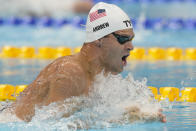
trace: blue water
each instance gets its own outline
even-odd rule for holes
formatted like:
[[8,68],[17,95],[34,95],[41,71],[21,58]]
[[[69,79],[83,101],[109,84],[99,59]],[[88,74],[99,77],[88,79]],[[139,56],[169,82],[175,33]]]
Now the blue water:
[[[159,122],[147,123],[139,123],[129,124],[121,126],[105,128],[103,129],[89,129],[89,131],[106,131],[104,130],[111,131],[129,131],[131,130],[136,131],[134,130],[143,131],[188,131],[194,131],[196,128],[196,123],[195,119],[196,115],[195,107],[196,109],[196,104],[188,103],[175,103],[171,109],[166,109],[168,110],[164,112],[167,116],[167,121],[169,121],[165,124]],[[15,122],[17,123],[0,124],[0,130],[5,131],[20,131],[21,129],[27,131],[46,131],[51,129],[50,126],[51,125],[45,125],[45,127],[41,127],[42,125],[41,124],[37,126],[32,125],[28,125],[24,123],[18,122],[19,123]],[[57,128],[55,129],[52,130],[61,130]]]
[[[8,45],[21,46],[33,46],[38,47],[47,45],[56,47],[57,46],[66,46],[74,48],[82,45],[85,39],[85,34],[84,29],[78,28],[70,25],[59,28],[47,28],[41,27],[19,26],[0,26],[0,46]],[[183,61],[171,62],[160,61],[156,62],[138,61],[130,61],[122,74],[123,77],[126,77],[128,73],[132,73],[135,80],[142,80],[143,78],[147,78],[147,85],[157,87],[172,86],[180,88],[187,87],[196,87],[196,62],[187,62]],[[179,103],[176,102],[168,104],[167,101],[164,108],[164,113],[167,117],[167,123],[154,122],[152,123],[136,123],[110,127],[101,129],[89,129],[94,131],[99,130],[107,130],[116,131],[123,130],[125,131],[130,130],[147,131],[151,130],[158,131],[156,130],[165,131],[192,131],[196,130],[196,103],[185,103],[187,102]],[[195,47],[196,41],[196,30],[173,30],[169,29],[165,30],[147,30],[143,28],[138,28],[134,30],[136,35],[136,36],[133,42],[135,46],[146,47],[158,46],[161,47],[180,47],[183,49],[189,47]],[[196,12],[195,3],[181,3],[175,2],[173,3],[136,3],[128,4],[122,3],[118,4],[126,10],[131,18],[139,18],[143,15],[148,18],[171,18],[175,17],[180,18],[196,18]],[[0,84],[7,84],[18,85],[31,83],[45,66],[51,62],[51,60],[36,60],[34,59],[30,60],[16,59],[0,59]],[[20,122],[16,122],[12,123],[0,123],[0,131],[13,130],[33,130],[59,130],[61,129],[52,127],[47,123],[38,123],[37,125]]]
[[[21,46],[25,45],[34,46],[38,47],[47,45],[52,46],[58,46],[62,45],[72,47],[81,46],[85,39],[85,29],[83,28],[74,27],[73,25],[66,25],[61,28],[46,28],[38,26],[34,27],[35,26],[14,26],[7,24],[9,25],[0,26],[0,45],[10,45]],[[134,2],[130,2],[130,0],[124,0],[121,2],[109,1],[116,4],[117,4],[127,12],[131,19],[139,19],[159,18],[167,20],[173,18],[186,19],[196,19],[196,2],[181,2],[177,1],[171,2]],[[172,29],[176,27],[170,29],[158,30],[143,29],[142,27],[137,27],[135,30],[136,36],[134,40],[134,45],[136,46],[149,47],[153,46],[168,47],[174,46],[175,47],[180,47],[184,48],[189,47],[195,47],[196,41],[196,30],[192,29]],[[7,16],[8,18],[12,18],[12,16]],[[192,23],[194,27],[196,23]],[[85,17],[85,15],[81,17]]]
[[117,4],[120,6],[128,12],[129,16],[136,18],[137,18],[142,14],[146,14],[144,15],[148,18],[160,18],[158,17],[165,18],[174,18],[178,17],[183,18],[195,18],[196,16],[196,14],[193,12],[196,11],[195,7],[196,3],[195,2],[191,2],[179,3],[181,2],[165,3],[158,2],[150,3],[146,2],[136,3],[131,3],[127,4],[126,0],[125,1],[124,3]]
[[[158,88],[163,86],[172,86],[180,88],[190,86],[195,86],[196,79],[195,70],[196,62],[167,62],[163,61],[151,63],[152,62],[139,62],[133,61],[128,64],[125,70],[122,74],[125,77],[130,71],[136,80],[140,80],[146,77],[148,81],[146,85],[154,86]],[[139,130],[144,131],[155,130],[174,131],[172,130],[179,131],[185,131],[183,130],[191,131],[196,129],[196,103],[178,103],[174,102],[169,104],[169,106],[167,101],[164,109],[164,113],[167,117],[167,123],[154,122],[152,123],[143,123],[139,122],[139,123],[128,124],[121,126],[116,126],[100,129],[91,129],[92,131],[103,130],[110,130],[115,131],[122,130],[126,131],[127,130]],[[1,59],[0,62],[0,79],[1,83],[8,83],[13,85],[28,84],[32,82],[38,74],[42,68],[53,60],[31,60],[11,59],[13,60],[5,59]],[[48,130],[49,125],[47,123],[40,123],[39,125],[23,123],[19,122],[12,123],[0,124],[0,130],[19,130],[22,128],[25,130]],[[58,130],[58,127],[54,127],[50,130]]]
[[[89,131],[106,131],[104,130],[111,131],[129,131],[131,130],[136,131],[134,130],[143,131],[188,131],[194,131],[196,128],[196,123],[195,119],[196,115],[195,107],[196,109],[196,104],[188,103],[175,103],[171,109],[166,109],[168,110],[164,112],[167,116],[167,123],[165,124],[159,122],[147,123],[137,123],[129,124],[121,126],[111,127],[100,129],[89,129]],[[0,124],[0,130],[5,131],[20,131],[21,129],[27,131],[46,131],[51,129],[50,125],[45,124],[44,126],[41,124],[37,126],[33,125],[28,125],[27,127],[27,124],[19,122],[14,122],[16,123]],[[61,130],[57,128],[55,129],[52,130]]]
[[[167,62],[163,61],[155,62],[139,61],[130,61],[122,74],[125,77],[129,72],[133,75],[136,80],[142,80],[145,76],[148,80],[146,85],[158,87],[171,86],[180,88],[185,87],[195,87],[196,85],[196,72],[195,70],[196,66],[196,62],[192,61],[193,62],[178,61],[174,62],[168,61]],[[9,83],[14,85],[27,84],[31,83],[36,77],[43,68],[53,60],[40,60],[34,59],[30,60],[12,59],[0,59],[0,73],[1,71],[0,77],[0,81],[5,84]]]
[[[33,46],[38,47],[47,45],[50,46],[62,46],[75,47],[80,46],[84,43],[85,37],[85,29],[80,29],[69,25],[62,28],[50,28],[36,27],[38,28],[22,26],[20,27],[4,26],[0,27],[0,37],[1,35],[0,44],[1,46],[6,45],[11,45],[18,46],[18,47],[26,45],[27,46]],[[191,47],[195,47],[196,41],[196,30],[161,30],[155,31],[157,30],[150,30],[138,29],[134,31],[136,35],[133,41],[134,45],[134,46],[147,47],[157,46],[162,47],[179,47],[184,48]]]

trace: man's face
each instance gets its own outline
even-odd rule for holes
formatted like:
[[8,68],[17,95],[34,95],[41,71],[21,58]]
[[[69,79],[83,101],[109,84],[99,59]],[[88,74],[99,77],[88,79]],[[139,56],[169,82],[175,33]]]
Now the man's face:
[[126,60],[129,55],[130,51],[133,49],[132,40],[134,36],[134,33],[132,29],[125,29],[127,30],[123,30],[117,31],[113,33],[106,36],[100,40],[102,44],[103,52],[103,63],[105,67],[105,70],[108,71],[113,72],[111,73],[115,74],[119,73],[123,71],[123,67],[126,66],[127,62],[127,60]]

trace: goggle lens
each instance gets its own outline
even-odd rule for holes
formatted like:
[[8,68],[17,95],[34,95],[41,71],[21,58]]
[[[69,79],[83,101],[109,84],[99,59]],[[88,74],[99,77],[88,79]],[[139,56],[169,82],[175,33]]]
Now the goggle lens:
[[131,41],[133,38],[134,37],[120,35],[115,33],[112,33],[120,44],[123,44],[127,42],[127,41]]

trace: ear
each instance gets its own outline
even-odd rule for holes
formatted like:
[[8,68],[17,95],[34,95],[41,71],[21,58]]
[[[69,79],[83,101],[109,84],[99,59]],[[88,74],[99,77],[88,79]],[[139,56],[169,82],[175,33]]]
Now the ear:
[[94,42],[97,47],[101,47],[102,45],[102,39],[99,39],[95,41]]

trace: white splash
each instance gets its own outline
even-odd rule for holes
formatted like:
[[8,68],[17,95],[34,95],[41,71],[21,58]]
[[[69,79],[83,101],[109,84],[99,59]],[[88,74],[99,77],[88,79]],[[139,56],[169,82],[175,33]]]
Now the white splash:
[[1,102],[0,103],[0,123],[15,122],[22,121],[15,116],[17,115],[13,115],[12,110],[10,107],[10,105],[13,103],[9,101],[3,101]]
[[[135,106],[139,107],[142,112],[147,112],[152,113],[157,112],[160,107],[160,104],[156,102],[152,99],[152,92],[148,89],[146,84],[147,80],[145,78],[141,81],[134,80],[130,73],[125,79],[120,75],[114,75],[110,74],[106,76],[102,73],[96,76],[94,84],[91,89],[88,97],[86,96],[74,97],[67,99],[63,102],[53,103],[47,106],[41,108],[36,108],[36,111],[35,115],[30,123],[25,124],[26,128],[36,127],[39,129],[56,130],[54,129],[63,130],[76,130],[79,128],[83,129],[92,128],[105,128],[120,124],[127,124],[128,122],[125,115],[126,110],[124,109],[131,106]],[[71,110],[74,110],[73,114],[69,116],[66,114],[71,112]],[[65,115],[68,117],[63,117]]]

